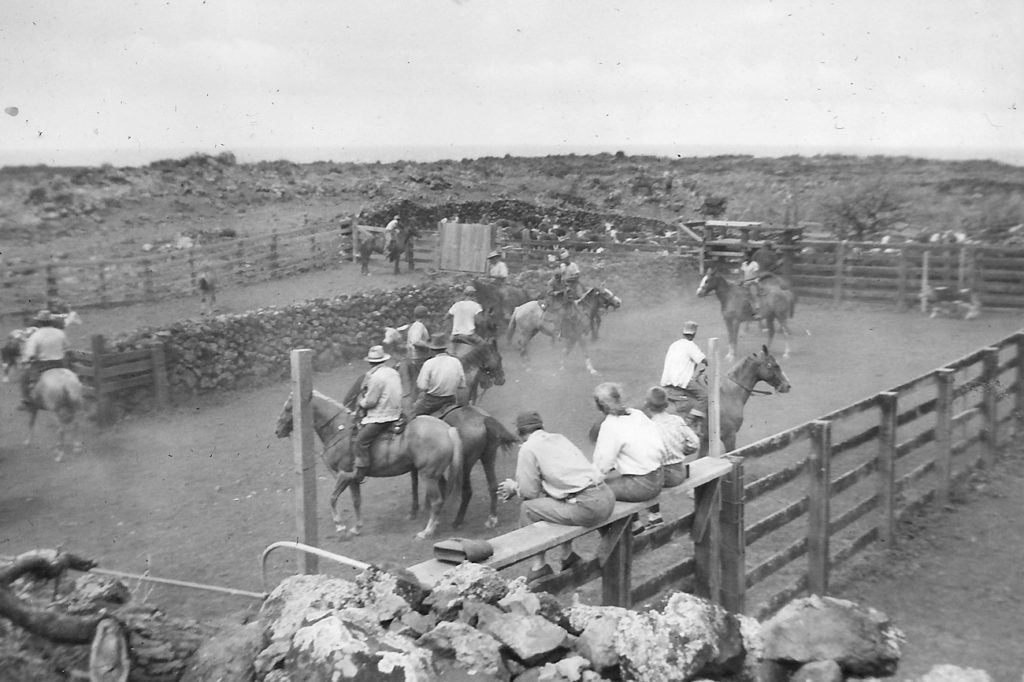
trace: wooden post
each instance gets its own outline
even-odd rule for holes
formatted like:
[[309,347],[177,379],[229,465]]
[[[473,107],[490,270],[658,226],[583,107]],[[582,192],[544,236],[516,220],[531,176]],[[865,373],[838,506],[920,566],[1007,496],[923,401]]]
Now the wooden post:
[[983,359],[984,390],[983,394],[984,436],[984,448],[982,452],[982,463],[988,469],[994,464],[999,445],[998,424],[998,407],[1000,388],[998,377],[998,348],[990,347],[985,349]]
[[835,269],[833,295],[833,302],[836,306],[842,302],[843,294],[846,240],[836,242],[835,251]]
[[1024,431],[1024,331],[1017,333],[1016,344],[1016,381],[1015,404],[1015,436],[1020,437]]
[[720,401],[720,364],[718,348],[718,337],[713,337],[708,340],[709,383],[708,390],[708,456],[721,458],[723,446],[721,440]]
[[167,374],[165,347],[163,342],[154,342],[151,348],[151,354],[153,366],[154,397],[157,409],[165,409],[169,404],[169,388]]
[[[312,363],[313,351],[309,349],[299,349],[290,351],[293,407],[293,460],[299,480],[296,511],[297,533],[300,542],[312,546],[318,546],[316,468],[314,452],[314,437],[311,402],[313,382],[312,375]],[[316,555],[299,552],[299,559],[307,574],[317,573],[317,559]]]
[[235,269],[238,281],[243,281],[245,270],[244,255],[244,244],[240,239],[236,246],[236,265]]
[[895,482],[897,423],[898,409],[897,402],[898,394],[894,392],[883,392],[878,394],[880,411],[878,469],[879,500],[880,516],[878,529],[880,542],[887,548],[892,548],[895,544],[896,511],[895,506]]
[[961,243],[959,246],[958,258],[957,281],[957,286],[958,290],[964,288],[966,280],[966,265],[967,247]]
[[359,240],[360,232],[357,224],[354,219],[351,226],[352,259],[352,263],[356,263],[358,259]]
[[722,479],[717,478],[694,489],[694,510],[691,532],[694,548],[694,592],[697,596],[716,602],[722,593],[722,575],[719,548],[720,533],[719,520],[722,495],[721,491]]
[[102,261],[97,263],[98,273],[98,282],[97,291],[99,296],[100,304],[103,306],[110,304],[107,286],[106,269],[106,263]]
[[908,286],[908,264],[906,248],[901,246],[899,251],[898,270],[897,299],[897,304],[899,312],[905,312],[908,308],[907,296]]
[[921,313],[927,313],[927,294],[929,286],[929,269],[930,251],[924,250],[922,258],[922,275],[921,280],[920,303]]
[[734,613],[744,613],[746,609],[745,594],[746,587],[745,530],[745,498],[743,458],[725,455],[734,468],[722,481],[721,488],[720,534],[721,570],[721,597],[719,603],[727,610]]
[[189,277],[190,284],[189,291],[189,295],[194,295],[197,290],[197,275],[194,248],[189,248],[187,258],[189,269]]
[[808,523],[808,592],[813,595],[828,595],[830,545],[829,528],[830,523],[831,449],[831,422],[824,420],[815,420],[810,425],[811,454],[807,461],[808,471],[808,496],[809,500]]
[[150,260],[148,258],[141,261],[143,270],[143,284],[144,300],[151,301],[155,299],[154,285],[153,280],[153,272]]
[[955,370],[947,368],[940,368],[935,375],[937,382],[936,418],[935,434],[937,471],[938,479],[937,484],[936,503],[940,509],[946,506],[949,502],[949,496],[952,479],[952,422],[953,388],[955,377]]
[[276,278],[278,275],[279,259],[278,255],[279,239],[278,230],[274,228],[271,235],[269,256],[270,278]]
[[607,531],[614,540],[611,551],[602,569],[602,604],[606,606],[620,606],[626,608],[632,607],[631,580],[631,573],[633,561],[633,536],[631,528],[632,521],[638,517],[634,514],[618,521],[610,525]]
[[93,383],[96,402],[96,420],[99,425],[104,426],[109,424],[112,420],[112,413],[111,406],[105,392],[103,383],[103,362],[105,350],[105,341],[102,335],[96,334],[91,336],[91,348],[93,371]]

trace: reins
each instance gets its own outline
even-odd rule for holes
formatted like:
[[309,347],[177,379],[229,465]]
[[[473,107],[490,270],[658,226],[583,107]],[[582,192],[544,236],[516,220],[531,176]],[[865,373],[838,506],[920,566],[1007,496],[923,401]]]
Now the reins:
[[727,374],[727,378],[740,387],[752,395],[772,395],[772,391],[767,391],[756,389],[752,387],[748,387],[742,384],[733,377]]

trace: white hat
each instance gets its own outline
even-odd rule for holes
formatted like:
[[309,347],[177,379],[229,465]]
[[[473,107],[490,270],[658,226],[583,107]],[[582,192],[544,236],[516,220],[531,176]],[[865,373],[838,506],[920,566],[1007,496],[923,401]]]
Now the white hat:
[[368,354],[364,359],[366,361],[372,363],[380,363],[390,359],[390,355],[384,352],[383,346],[379,345],[375,345],[370,348]]

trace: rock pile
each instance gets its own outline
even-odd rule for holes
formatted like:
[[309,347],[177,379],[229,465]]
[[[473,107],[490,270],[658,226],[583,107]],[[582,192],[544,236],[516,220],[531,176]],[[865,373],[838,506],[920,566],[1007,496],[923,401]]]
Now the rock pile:
[[[700,679],[743,680],[841,680],[845,678],[893,675],[899,659],[902,634],[879,612],[842,600],[812,597],[794,602],[765,624],[730,612],[684,592],[673,593],[662,610],[641,611],[579,604],[564,606],[548,593],[531,593],[522,577],[506,583],[493,569],[469,563],[453,567],[425,599],[410,598],[394,576],[372,568],[353,582],[322,576],[294,576],[283,581],[266,600],[259,616],[264,627],[239,629],[233,640],[246,651],[258,650],[250,678],[264,682],[362,680],[489,680],[533,682],[597,682],[601,680],[683,681]],[[197,668],[186,679],[207,679],[218,670],[218,657],[238,658],[218,642],[199,651]]]

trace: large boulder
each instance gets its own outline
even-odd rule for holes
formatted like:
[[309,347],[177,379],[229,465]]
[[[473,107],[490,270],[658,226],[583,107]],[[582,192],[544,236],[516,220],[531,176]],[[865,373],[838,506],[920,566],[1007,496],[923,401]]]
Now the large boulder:
[[904,635],[882,612],[844,600],[827,597],[812,596],[789,603],[762,626],[765,658],[794,669],[806,663],[833,659],[847,675],[862,676],[889,676],[895,673],[899,662]]

